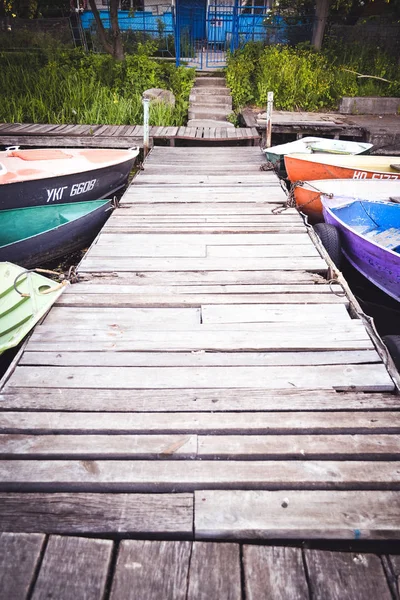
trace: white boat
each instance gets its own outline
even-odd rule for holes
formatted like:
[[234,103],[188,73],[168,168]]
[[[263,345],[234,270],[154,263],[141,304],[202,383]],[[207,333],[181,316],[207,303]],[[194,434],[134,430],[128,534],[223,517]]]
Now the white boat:
[[291,142],[266,148],[264,150],[267,160],[272,163],[274,167],[282,176],[286,176],[286,172],[284,162],[284,156],[293,153],[302,153],[306,154],[321,153],[343,154],[348,155],[369,153],[373,145],[369,143],[343,140],[336,140],[328,138],[314,137],[305,137],[298,140]]
[[65,149],[47,148],[22,150],[17,147],[0,152],[0,209],[11,209],[50,204],[65,203],[95,200],[110,197],[125,184],[140,149],[134,148],[125,150],[89,148],[77,149]]

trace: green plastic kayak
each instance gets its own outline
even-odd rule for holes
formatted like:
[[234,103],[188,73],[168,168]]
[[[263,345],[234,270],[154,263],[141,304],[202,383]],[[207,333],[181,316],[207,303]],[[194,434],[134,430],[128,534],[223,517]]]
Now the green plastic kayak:
[[18,345],[39,320],[43,317],[62,292],[67,282],[59,284],[41,274],[31,271],[27,271],[21,267],[8,262],[0,262],[0,355],[6,350]]

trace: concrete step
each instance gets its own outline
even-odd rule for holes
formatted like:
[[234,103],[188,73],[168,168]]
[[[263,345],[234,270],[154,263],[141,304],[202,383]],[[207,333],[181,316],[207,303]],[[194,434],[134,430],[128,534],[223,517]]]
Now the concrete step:
[[212,128],[219,127],[230,128],[234,128],[233,124],[224,120],[190,119],[187,124],[188,127],[199,127],[199,128],[203,127]]
[[199,96],[204,96],[229,97],[231,96],[230,89],[226,87],[220,87],[198,86],[194,86],[191,91],[191,93],[194,93]]
[[207,105],[214,106],[219,108],[223,107],[231,111],[232,109],[232,98],[229,96],[216,96],[198,95],[198,94],[191,92],[189,100],[191,106],[196,104],[203,105]]
[[205,86],[212,87],[226,87],[226,81],[224,77],[197,77],[195,81],[195,87],[201,87]]
[[218,108],[206,105],[196,105],[189,106],[189,119],[225,120],[227,116],[232,111]]

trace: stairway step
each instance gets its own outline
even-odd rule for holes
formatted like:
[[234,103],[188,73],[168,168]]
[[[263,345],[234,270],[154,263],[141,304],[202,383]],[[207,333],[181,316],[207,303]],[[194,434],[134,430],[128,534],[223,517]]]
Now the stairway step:
[[227,96],[231,95],[230,89],[226,86],[222,87],[208,86],[202,85],[204,86],[198,86],[194,85],[191,91],[199,95],[204,95]]
[[221,87],[225,88],[226,86],[226,81],[224,77],[198,77],[195,81],[195,87],[201,87],[205,86],[212,87]]
[[194,127],[199,128],[203,127],[212,128],[220,127],[229,128],[234,128],[233,124],[227,121],[222,120],[204,119],[192,119],[187,122],[187,127]]
[[225,111],[221,111],[211,110],[209,106],[201,109],[197,108],[189,108],[189,113],[188,115],[189,119],[197,119],[218,120],[225,120],[229,112]]
[[224,107],[231,111],[232,109],[232,98],[228,96],[224,96],[220,97],[216,96],[200,96],[192,92],[189,99],[191,106],[200,105],[204,105],[215,106],[216,108],[220,108]]

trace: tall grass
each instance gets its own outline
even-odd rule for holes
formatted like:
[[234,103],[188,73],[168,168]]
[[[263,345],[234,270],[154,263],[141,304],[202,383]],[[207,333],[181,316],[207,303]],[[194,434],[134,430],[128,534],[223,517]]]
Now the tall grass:
[[187,113],[189,92],[193,82],[194,74],[185,72],[169,64],[165,66],[156,62],[146,55],[130,57],[123,63],[115,63],[107,56],[87,55],[74,51],[61,53],[57,55],[27,58],[25,62],[22,54],[19,58],[13,57],[9,62],[3,54],[0,75],[0,122],[10,122],[100,124],[139,124],[143,122],[143,112],[141,96],[144,90],[150,87],[165,87],[172,90],[176,96],[176,104],[174,108],[161,103],[152,104],[150,114],[150,124],[163,126],[184,124]]
[[[353,44],[346,46],[342,44],[328,44],[322,53],[318,53],[308,45],[303,44],[293,47],[277,45],[264,47],[261,43],[253,43],[232,54],[228,59],[227,80],[232,92],[235,109],[246,104],[265,106],[268,91],[274,91],[274,103],[276,108],[284,110],[302,110],[315,111],[323,109],[336,109],[342,96],[396,96],[400,94],[400,67],[393,58],[375,48]],[[378,77],[360,78],[358,73]],[[379,77],[389,80],[383,82]]]

